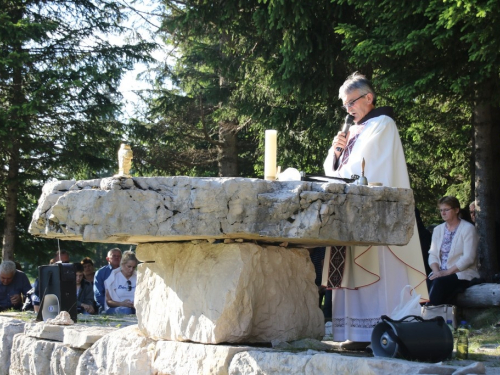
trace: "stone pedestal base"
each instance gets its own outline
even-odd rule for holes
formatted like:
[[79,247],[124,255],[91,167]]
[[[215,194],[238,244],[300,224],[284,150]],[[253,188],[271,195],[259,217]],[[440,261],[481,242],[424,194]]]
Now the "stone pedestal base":
[[209,344],[227,343],[246,343],[269,342],[273,340],[290,341],[308,337],[319,339],[324,335],[324,317],[318,306],[318,291],[314,283],[315,273],[307,250],[268,246],[264,247],[251,243],[213,244],[205,242],[199,244],[187,243],[174,243],[139,244],[137,248],[137,257],[146,263],[139,265],[139,276],[135,298],[139,328],[148,337],[158,340],[190,341]]

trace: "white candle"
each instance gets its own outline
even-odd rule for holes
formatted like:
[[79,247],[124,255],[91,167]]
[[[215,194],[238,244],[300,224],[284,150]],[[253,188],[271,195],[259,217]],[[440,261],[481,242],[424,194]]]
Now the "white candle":
[[265,130],[265,157],[264,176],[266,180],[276,180],[276,168],[277,146],[277,130]]

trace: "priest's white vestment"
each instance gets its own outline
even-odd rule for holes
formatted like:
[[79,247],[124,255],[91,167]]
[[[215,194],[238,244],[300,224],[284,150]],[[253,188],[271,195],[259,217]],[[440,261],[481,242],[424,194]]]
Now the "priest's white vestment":
[[[416,223],[412,238],[406,246],[351,246],[326,248],[322,285],[332,288],[332,333],[335,341],[371,341],[371,334],[374,326],[379,322],[382,315],[390,315],[399,302],[402,289],[407,285],[411,285],[421,297],[421,301],[428,300],[425,271]],[[361,175],[363,157],[365,161],[365,175],[369,182],[381,182],[384,186],[410,188],[409,179],[403,150],[398,131],[392,116],[392,108],[382,107],[371,110],[358,124],[351,127],[348,138],[348,143],[340,158],[336,160],[332,145],[324,164],[326,176],[349,178],[353,175]],[[338,270],[337,285],[329,284],[329,266],[334,263],[334,257],[341,260],[342,265]]]

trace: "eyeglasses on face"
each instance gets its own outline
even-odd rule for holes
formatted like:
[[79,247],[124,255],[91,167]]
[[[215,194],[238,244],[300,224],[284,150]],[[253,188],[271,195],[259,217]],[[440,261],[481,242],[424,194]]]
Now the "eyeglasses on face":
[[447,212],[451,210],[453,208],[449,208],[445,209],[438,209],[438,210],[440,213],[445,212]]
[[132,289],[132,284],[130,280],[127,280],[127,291],[131,291]]
[[355,104],[356,100],[357,101],[368,94],[369,93],[366,93],[353,100],[349,102],[342,106],[346,111]]

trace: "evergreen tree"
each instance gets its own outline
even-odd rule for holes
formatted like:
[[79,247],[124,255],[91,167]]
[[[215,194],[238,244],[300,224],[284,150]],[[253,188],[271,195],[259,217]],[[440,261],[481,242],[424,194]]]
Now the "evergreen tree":
[[5,208],[2,214],[3,224],[3,259],[13,259],[15,252],[28,251],[32,240],[27,238],[15,245],[26,233],[27,224],[43,184],[47,178],[96,177],[99,172],[111,167],[122,137],[123,124],[116,120],[120,96],[116,89],[124,70],[131,69],[136,61],[144,60],[154,45],[138,40],[115,45],[108,40],[110,33],[117,35],[126,31],[119,23],[126,17],[119,3],[111,1],[75,0],[71,1],[1,0],[0,5],[0,135],[0,153],[2,157],[0,206]]
[[[217,2],[184,1],[181,5],[175,1],[164,1],[166,12],[163,30],[166,42],[175,47],[179,58],[174,66],[165,65],[160,76],[173,80],[176,89],[167,90],[160,84],[155,87],[156,91],[149,99],[151,112],[149,118],[143,122],[151,129],[140,133],[160,134],[157,153],[148,156],[150,161],[173,172],[172,167],[182,161],[185,165],[181,173],[186,173],[190,165],[192,174],[209,173],[226,176],[233,175],[261,177],[263,169],[263,141],[264,129],[277,129],[279,146],[278,161],[284,167],[295,167],[308,172],[321,173],[322,160],[344,115],[337,97],[338,88],[349,70],[341,57],[341,37],[334,32],[334,26],[345,8],[331,6],[330,1],[273,2],[254,1]],[[210,171],[217,161],[218,171]],[[189,142],[185,143],[181,140],[184,136]],[[144,138],[143,143],[152,144]]]
[[[413,176],[413,180],[418,182],[417,191],[426,191],[425,184],[429,184],[431,189],[437,185],[443,186],[435,200],[445,193],[458,195],[463,205],[467,205],[473,194],[478,212],[477,227],[480,236],[479,257],[483,276],[490,277],[498,270],[498,238],[500,199],[496,193],[500,177],[496,165],[500,152],[496,144],[500,137],[500,127],[494,120],[499,110],[499,57],[500,45],[499,20],[500,12],[495,1],[451,1],[431,0],[415,2],[382,2],[370,0],[366,1],[347,1],[359,16],[358,21],[340,25],[336,30],[345,37],[345,48],[353,51],[352,60],[360,64],[370,62],[374,80],[386,93],[388,100],[399,104],[401,111],[409,120],[405,135],[409,145],[423,146],[420,151],[413,147],[409,162],[416,166],[413,170],[426,175]],[[475,182],[471,189],[470,179]]]

